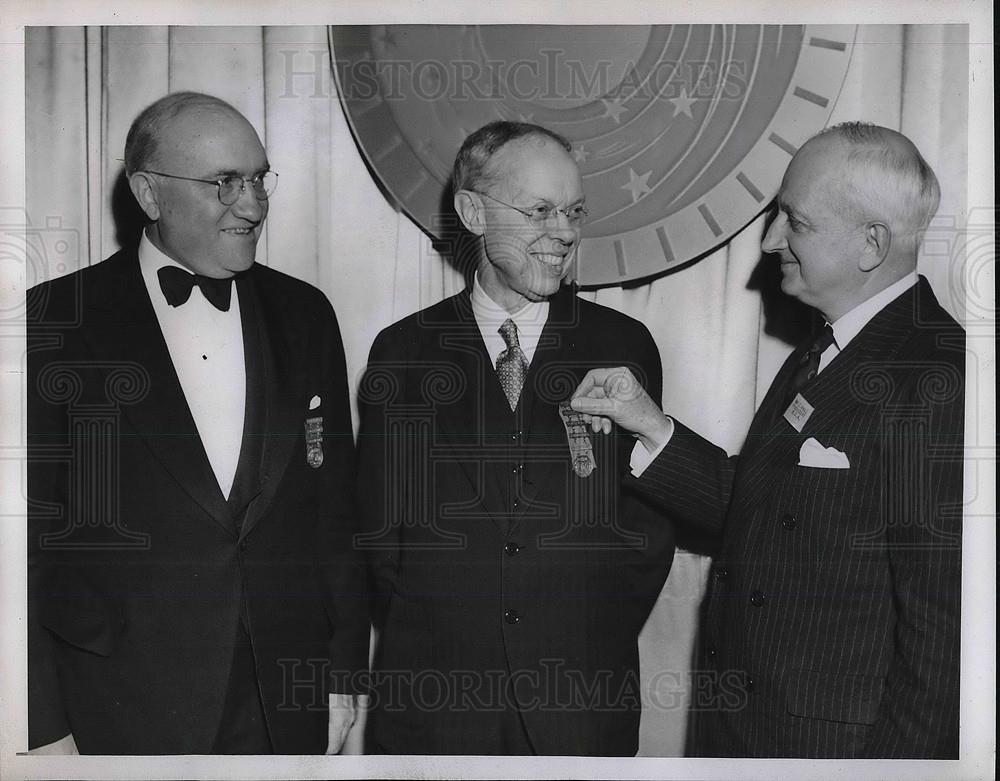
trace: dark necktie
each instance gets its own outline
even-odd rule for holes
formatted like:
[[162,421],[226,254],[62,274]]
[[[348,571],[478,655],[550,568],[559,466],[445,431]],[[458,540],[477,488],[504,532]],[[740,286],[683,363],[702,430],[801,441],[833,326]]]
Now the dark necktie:
[[799,364],[792,378],[789,395],[790,399],[802,390],[818,373],[821,355],[835,341],[832,326],[828,322],[810,347],[799,357]]
[[513,412],[516,408],[528,367],[528,362],[519,344],[516,325],[511,319],[507,319],[498,330],[508,348],[497,357],[496,368],[501,384]]
[[195,284],[199,287],[207,300],[220,311],[229,311],[233,277],[218,279],[191,273],[176,266],[164,266],[159,269],[157,273],[161,289],[168,303],[175,308],[187,302]]

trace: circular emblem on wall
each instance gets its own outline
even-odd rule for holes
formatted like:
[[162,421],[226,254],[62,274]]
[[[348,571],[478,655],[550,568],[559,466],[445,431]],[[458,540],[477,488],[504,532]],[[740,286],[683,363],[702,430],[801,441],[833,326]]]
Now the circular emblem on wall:
[[383,187],[428,234],[440,238],[455,227],[448,183],[452,161],[466,135],[497,118],[538,123],[565,136],[581,169],[589,214],[579,255],[576,280],[582,285],[617,284],[650,276],[700,257],[729,239],[762,211],[777,192],[785,168],[799,145],[826,125],[844,80],[854,42],[856,26],[702,25],[634,26],[331,26],[329,36],[338,93],[359,148]]

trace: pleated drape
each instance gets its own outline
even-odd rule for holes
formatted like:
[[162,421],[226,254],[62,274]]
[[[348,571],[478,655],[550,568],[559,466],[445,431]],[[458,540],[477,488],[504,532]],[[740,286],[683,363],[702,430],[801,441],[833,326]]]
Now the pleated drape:
[[[41,280],[102,260],[131,238],[121,227],[132,205],[123,181],[121,161],[127,127],[143,107],[169,91],[188,89],[210,92],[236,105],[258,129],[279,179],[257,260],[319,286],[333,303],[341,322],[350,376],[357,381],[374,337],[385,325],[462,289],[462,275],[432,249],[430,240],[382,194],[357,150],[334,92],[325,27],[182,27],[28,28],[26,35],[26,205],[30,225],[55,225],[76,235],[79,252],[41,269]],[[788,329],[805,315],[773,292],[758,248],[766,220],[762,215],[715,253],[687,268],[631,289],[609,288],[584,295],[643,320],[656,340],[664,363],[664,409],[729,451],[737,453],[756,406],[790,347]],[[901,130],[915,141],[942,181],[942,200],[938,221],[953,231],[964,227],[966,216],[968,30],[965,26],[861,26],[851,64],[831,122],[861,118]],[[639,642],[646,703],[640,737],[641,755],[683,754],[696,619],[710,561],[701,555],[679,551],[668,581]],[[946,309],[962,316],[961,254],[936,248],[925,252],[920,263]]]

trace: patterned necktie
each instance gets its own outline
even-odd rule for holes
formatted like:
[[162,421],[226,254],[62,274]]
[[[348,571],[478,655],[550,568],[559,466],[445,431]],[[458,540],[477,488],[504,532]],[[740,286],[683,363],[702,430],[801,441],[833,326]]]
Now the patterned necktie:
[[827,323],[812,345],[799,357],[799,364],[792,379],[789,396],[791,399],[803,389],[808,382],[815,378],[818,373],[821,355],[835,341],[831,325]]
[[220,279],[212,278],[188,272],[176,266],[164,266],[159,269],[157,273],[161,289],[169,305],[173,307],[177,307],[183,304],[189,299],[192,289],[196,285],[201,289],[204,296],[213,306],[221,311],[228,311],[230,306],[233,277]]
[[500,382],[513,412],[516,408],[528,367],[528,362],[519,344],[516,325],[512,319],[508,319],[497,329],[508,348],[497,357],[496,367]]

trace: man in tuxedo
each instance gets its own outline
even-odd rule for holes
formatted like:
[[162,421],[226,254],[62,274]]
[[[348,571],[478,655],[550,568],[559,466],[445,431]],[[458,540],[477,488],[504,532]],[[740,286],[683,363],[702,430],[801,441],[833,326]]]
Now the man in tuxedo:
[[634,441],[607,437],[594,444],[580,417],[560,408],[592,365],[617,365],[623,353],[630,368],[658,396],[662,380],[658,351],[646,328],[626,315],[580,299],[564,281],[570,272],[586,212],[580,174],[565,139],[536,125],[495,121],[468,136],[454,163],[454,208],[474,240],[477,266],[469,289],[391,325],[376,338],[360,391],[359,492],[364,530],[359,543],[368,550],[378,596],[376,616],[379,631],[367,748],[371,753],[632,755],[637,751],[640,708],[637,637],[668,572],[673,550],[670,526],[620,491]]
[[702,668],[710,687],[696,694],[698,753],[709,756],[882,758],[957,758],[958,742],[964,374],[964,331],[940,306],[916,267],[920,237],[937,208],[939,191],[934,174],[909,139],[887,128],[851,122],[824,131],[799,149],[785,174],[762,249],[781,259],[782,291],[817,309],[827,323],[818,337],[810,337],[783,365],[756,414],[739,457],[732,458],[663,413],[625,369],[591,371],[574,395],[573,407],[593,416],[593,428],[610,430],[610,421],[639,434],[652,460],[635,484],[672,516],[711,528],[724,526],[721,554],[714,560],[702,641]]
[[319,290],[253,261],[276,179],[255,130],[237,110],[214,96],[176,92],[145,108],[129,130],[124,157],[131,190],[148,219],[140,244],[89,268],[35,287],[28,294],[29,602],[29,741],[43,752],[117,754],[250,753],[335,753],[355,719],[354,686],[367,668],[368,625],[363,559],[353,552],[355,465],[343,348],[334,312]]

